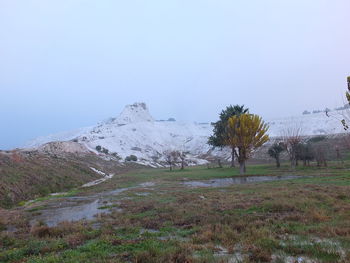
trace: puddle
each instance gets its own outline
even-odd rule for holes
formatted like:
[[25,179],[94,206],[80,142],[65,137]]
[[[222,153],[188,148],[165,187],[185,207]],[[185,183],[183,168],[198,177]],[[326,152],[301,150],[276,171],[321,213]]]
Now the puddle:
[[144,182],[146,183],[142,183],[138,186],[142,187],[147,188],[145,187],[150,187],[155,186],[155,183],[153,182]]
[[[44,209],[42,209],[38,215],[31,215],[34,217],[31,221],[32,225],[39,221],[46,223],[50,227],[58,225],[60,222],[67,221],[92,220],[99,214],[103,214],[110,213],[112,208],[112,210],[117,211],[119,207],[112,207],[114,205],[110,201],[113,197],[121,193],[135,188],[153,186],[154,184],[150,182],[144,183],[134,187],[122,188],[110,191],[102,192],[98,194],[87,196],[79,196],[65,197],[61,199],[51,200],[46,204],[48,206]],[[111,206],[111,209],[107,207]],[[100,209],[105,208],[107,209]]]
[[103,195],[107,196],[109,195],[113,195],[111,196],[116,195],[117,195],[121,193],[134,188],[135,187],[131,187],[127,188],[122,188],[110,191],[103,193]]
[[59,193],[54,193],[48,194],[51,196],[61,196],[66,195],[69,193],[67,192],[57,192]]
[[150,233],[160,233],[160,231],[155,229],[141,229],[140,232],[141,235],[147,233],[145,234]]
[[144,192],[142,193],[136,193],[137,196],[147,196],[151,194],[148,192]]
[[55,226],[59,223],[65,221],[76,221],[84,219],[89,220],[93,219],[95,215],[109,211],[102,211],[98,208],[103,205],[103,204],[98,201],[100,200],[96,200],[91,203],[76,206],[66,207],[50,210],[43,210],[41,215],[36,217],[35,221],[42,221],[46,223],[50,227]]
[[9,233],[13,233],[17,231],[17,227],[12,225],[8,225],[5,231]]
[[284,176],[246,176],[242,177],[224,178],[215,179],[202,181],[195,181],[183,182],[183,184],[192,187],[223,187],[235,184],[242,184],[253,183],[264,182],[273,181],[288,180],[300,178],[306,178],[306,176],[288,175]]

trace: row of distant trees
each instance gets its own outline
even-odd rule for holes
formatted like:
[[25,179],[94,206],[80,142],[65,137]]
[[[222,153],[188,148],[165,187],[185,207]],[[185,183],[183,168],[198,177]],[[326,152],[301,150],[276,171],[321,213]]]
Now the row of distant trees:
[[184,168],[187,164],[186,160],[187,152],[181,151],[175,151],[177,150],[172,151],[168,150],[170,151],[166,151],[163,153],[166,162],[169,166],[170,171],[172,171],[175,166],[180,163],[181,170],[185,169]]
[[[301,128],[297,126],[293,127],[295,128],[286,129],[283,135],[281,140],[275,142],[268,150],[268,154],[276,160],[276,166],[279,167],[280,165],[280,154],[284,151],[286,151],[288,155],[291,162],[291,166],[294,168],[298,165],[298,161],[301,160],[305,166],[310,164],[310,161],[316,160],[318,166],[322,165],[327,166],[327,160],[326,156],[331,150],[331,148],[335,148],[336,156],[337,159],[340,159],[340,150],[338,146],[333,147],[327,144],[324,136],[319,136],[307,139],[303,138],[301,135]],[[337,110],[342,109],[350,109],[350,75],[347,78],[347,85],[346,98],[348,102],[344,107],[335,109]],[[343,115],[344,118],[341,121],[345,130],[349,130],[349,115]],[[341,144],[346,147],[350,146],[348,137],[344,137]],[[329,116],[328,114],[331,110],[327,108],[323,111]],[[311,112],[304,111],[303,115],[304,114],[308,114]]]
[[[269,155],[276,160],[276,166],[280,168],[280,156],[285,151],[290,160],[292,168],[298,167],[298,162],[302,161],[304,166],[309,166],[311,161],[316,161],[318,166],[327,166],[327,156],[331,149],[327,142],[326,136],[318,136],[310,138],[303,138],[297,134],[292,135],[294,136],[283,137],[282,139],[276,141],[269,147],[268,152]],[[337,159],[340,159],[340,151],[338,147],[334,150],[336,151]]]

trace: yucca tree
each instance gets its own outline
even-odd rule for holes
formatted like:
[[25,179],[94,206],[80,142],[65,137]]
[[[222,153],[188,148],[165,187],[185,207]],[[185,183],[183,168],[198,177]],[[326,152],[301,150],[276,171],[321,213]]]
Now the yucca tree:
[[[209,137],[208,144],[209,144],[215,147],[223,147],[228,145],[226,143],[227,139],[227,126],[229,118],[233,116],[238,116],[242,114],[248,113],[248,108],[245,108],[244,105],[237,105],[233,106],[231,105],[227,107],[226,108],[226,109],[221,111],[218,122],[212,123],[213,127],[213,135]],[[232,145],[231,148],[231,167],[234,167],[235,151],[236,146]]]
[[267,134],[268,129],[268,125],[257,115],[249,114],[240,114],[242,115],[230,117],[228,121],[228,130],[226,144],[235,147],[239,150],[236,153],[238,161],[240,165],[240,173],[242,176],[245,172],[245,166],[246,161],[250,158],[254,150],[260,147],[269,140],[269,136]]

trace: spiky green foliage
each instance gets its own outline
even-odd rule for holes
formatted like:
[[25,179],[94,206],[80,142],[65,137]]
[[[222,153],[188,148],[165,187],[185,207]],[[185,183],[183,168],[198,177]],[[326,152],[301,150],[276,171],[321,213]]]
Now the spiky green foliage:
[[213,128],[213,135],[209,137],[208,143],[213,146],[218,147],[222,147],[226,145],[227,137],[227,126],[229,118],[233,116],[238,116],[242,114],[248,113],[249,109],[244,107],[244,105],[237,105],[233,106],[231,105],[226,107],[226,109],[221,112],[219,116],[219,120],[217,122],[213,123],[212,122]]
[[227,127],[228,131],[226,144],[234,147],[238,148],[238,154],[237,152],[238,161],[240,164],[241,170],[241,174],[244,174],[245,170],[245,161],[251,157],[253,151],[261,146],[269,140],[267,133],[269,127],[258,115],[248,114],[241,114],[229,118]]

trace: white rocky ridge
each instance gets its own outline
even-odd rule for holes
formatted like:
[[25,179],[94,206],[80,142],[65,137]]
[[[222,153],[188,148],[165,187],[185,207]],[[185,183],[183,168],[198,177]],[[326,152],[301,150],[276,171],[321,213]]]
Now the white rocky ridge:
[[[42,146],[46,143],[56,141],[69,141],[73,140],[83,146],[90,151],[97,153],[96,147],[99,146],[108,150],[109,154],[115,153],[124,160],[128,156],[133,155],[137,156],[139,163],[156,166],[164,159],[163,152],[173,150],[188,152],[188,158],[190,162],[201,164],[206,162],[203,157],[206,155],[219,155],[223,157],[229,158],[230,154],[227,150],[212,149],[212,147],[207,144],[208,138],[212,133],[212,126],[208,123],[204,124],[194,123],[187,123],[175,121],[155,121],[149,112],[145,103],[134,103],[136,104],[126,106],[118,118],[112,118],[94,127],[83,128],[73,132],[61,133],[57,135],[51,135],[47,137],[42,137],[29,143],[26,147],[33,148],[50,149],[50,147]],[[303,135],[313,135],[343,133],[343,127],[337,118],[328,118],[325,113],[318,113],[288,118],[281,118],[268,121],[270,127],[269,131],[270,137],[277,137],[282,135],[286,127],[297,126],[301,127]],[[65,145],[59,145],[60,150]],[[79,147],[74,146],[74,150],[79,149]],[[67,146],[71,151],[73,147]]]

